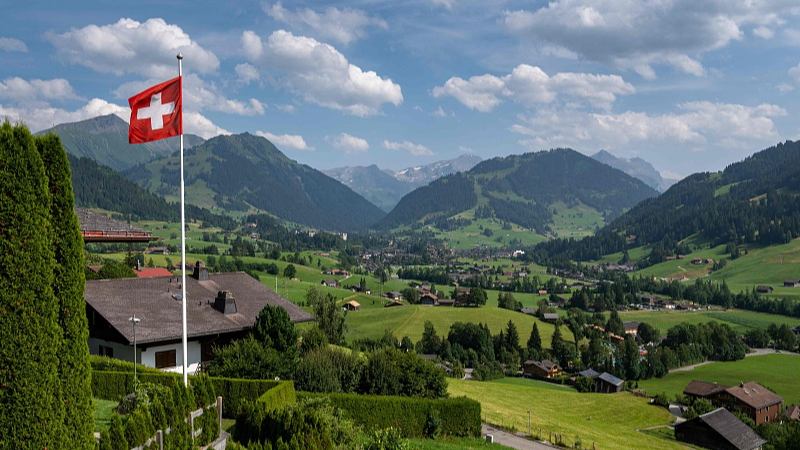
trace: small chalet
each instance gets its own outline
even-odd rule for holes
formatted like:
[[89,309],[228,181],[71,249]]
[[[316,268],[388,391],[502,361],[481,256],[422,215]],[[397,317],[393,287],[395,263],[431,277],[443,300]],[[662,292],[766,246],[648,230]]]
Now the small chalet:
[[546,322],[551,323],[555,323],[558,321],[559,317],[557,313],[544,313],[543,316],[543,320]]
[[337,281],[334,279],[325,279],[321,281],[321,285],[328,287],[334,288],[337,287]]
[[343,307],[347,310],[350,311],[357,311],[359,310],[361,305],[357,302],[355,301],[352,301],[345,303]]
[[623,389],[624,380],[616,377],[608,373],[604,372],[595,378],[595,392],[600,393],[614,393],[619,392]]
[[[131,278],[87,281],[84,294],[89,327],[88,346],[91,354],[103,355],[167,370],[183,366],[182,342],[182,324],[181,277],[165,276],[150,278]],[[247,336],[261,311],[267,305],[285,308],[293,324],[313,320],[312,316],[243,272],[209,274],[204,264],[198,261],[193,275],[186,278],[187,305],[188,364],[193,371],[199,362],[211,360],[213,348],[229,344],[232,340]],[[136,350],[134,354],[134,329],[130,319],[135,315],[138,320],[135,331]]]
[[684,394],[693,398],[702,398],[711,401],[718,394],[731,386],[719,384],[715,382],[712,383],[698,380],[692,380],[683,391]]
[[145,251],[146,254],[154,254],[169,255],[170,253],[169,249],[166,247],[148,247]]
[[439,300],[438,298],[439,297],[434,294],[430,293],[426,293],[420,297],[420,304],[425,305],[432,305],[430,306],[437,304]]
[[524,307],[519,310],[524,314],[531,315],[535,315],[537,311],[537,309],[532,307]]
[[523,366],[523,372],[527,377],[552,378],[561,374],[561,369],[559,365],[549,360],[536,361],[532,360],[526,360]]
[[800,287],[800,280],[785,280],[784,283],[784,287],[792,287],[790,288]]
[[385,304],[384,307],[389,308],[387,307],[392,307],[405,306],[405,304],[398,300],[394,300],[396,301],[392,301]]
[[453,306],[457,302],[455,301],[457,300],[440,298],[437,302],[435,306]]
[[402,299],[402,295],[400,292],[396,291],[390,291],[385,294],[385,298],[392,300],[398,300]]
[[760,449],[768,442],[757,434],[748,426],[723,407],[716,410],[679,424],[674,427],[677,440],[713,450],[755,450]]
[[626,334],[630,334],[636,337],[638,332],[639,322],[632,321],[630,322],[623,322],[623,326]]
[[760,285],[756,287],[756,292],[762,294],[769,294],[773,292],[773,288],[770,286]]

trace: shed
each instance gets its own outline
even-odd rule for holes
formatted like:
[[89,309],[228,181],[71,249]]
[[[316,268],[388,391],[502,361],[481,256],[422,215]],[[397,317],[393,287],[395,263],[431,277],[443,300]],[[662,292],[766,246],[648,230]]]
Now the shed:
[[616,377],[606,372],[604,372],[598,376],[595,380],[595,392],[602,393],[614,393],[619,392],[623,389],[624,380]]
[[762,438],[735,416],[724,408],[720,408],[713,411],[679,424],[675,425],[675,435],[678,440],[714,450],[752,450],[759,449],[768,442]]

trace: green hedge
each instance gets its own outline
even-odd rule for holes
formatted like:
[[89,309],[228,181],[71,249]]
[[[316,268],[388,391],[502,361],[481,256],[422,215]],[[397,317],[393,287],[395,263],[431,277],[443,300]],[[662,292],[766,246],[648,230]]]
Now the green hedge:
[[258,406],[268,410],[276,409],[288,403],[296,403],[296,395],[293,381],[284,381],[266,392],[257,399],[256,403]]
[[[134,369],[134,364],[131,362],[105,356],[93,355],[89,355],[89,361],[91,365],[92,371],[117,372],[129,372],[133,373]],[[165,373],[158,369],[146,366],[141,364],[137,364],[138,373]]]
[[[101,399],[118,401],[128,394],[134,392],[133,379],[134,381],[133,372],[122,372],[94,371],[92,374],[92,390],[93,396]],[[169,386],[181,382],[181,374],[167,373],[158,371],[158,373],[144,373],[138,374],[139,381],[143,383],[151,383]]]
[[212,377],[211,381],[214,386],[216,394],[223,397],[223,416],[227,418],[232,418],[236,416],[244,400],[254,402],[265,393],[271,389],[282,383],[280,381],[268,380],[252,380]]
[[400,429],[404,437],[424,437],[426,423],[430,414],[438,415],[441,425],[441,434],[449,436],[470,437],[481,437],[481,406],[479,402],[464,397],[441,399],[425,399],[409,397],[360,395],[354,394],[317,394],[298,392],[297,399],[328,397],[332,405],[345,411],[352,420],[368,429],[380,429],[391,427]]

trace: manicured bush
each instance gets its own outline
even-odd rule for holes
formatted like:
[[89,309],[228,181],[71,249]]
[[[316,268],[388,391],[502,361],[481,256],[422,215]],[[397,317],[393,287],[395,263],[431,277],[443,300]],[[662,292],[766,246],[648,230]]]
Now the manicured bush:
[[51,197],[43,162],[30,131],[24,126],[13,126],[7,121],[0,125],[0,344],[0,444],[0,448],[61,448],[64,434],[64,403],[60,390],[58,353],[61,349],[62,332],[58,320],[58,301],[53,293],[54,271],[54,237],[51,222]]
[[426,436],[426,425],[431,414],[438,414],[441,435],[450,436],[479,437],[481,432],[481,403],[463,397],[442,399],[426,399],[409,397],[344,394],[315,394],[300,392],[296,394],[299,401],[309,398],[327,397],[333,406],[346,411],[346,415],[359,425],[371,430],[393,427],[401,430],[403,436],[419,438]]
[[255,402],[259,397],[272,388],[280,384],[280,381],[268,380],[246,380],[229,378],[209,377],[212,383],[217,396],[223,396],[223,416],[227,418],[234,418],[238,413],[243,401]]
[[44,164],[52,200],[50,221],[53,229],[53,245],[55,256],[53,287],[59,314],[59,323],[63,336],[58,354],[59,362],[58,374],[61,384],[61,397],[65,409],[64,416],[63,448],[74,450],[94,450],[95,442],[93,435],[94,424],[91,385],[91,371],[88,359],[88,325],[84,292],[84,245],[75,211],[70,166],[58,135],[49,134],[35,138],[36,145]]
[[257,406],[261,407],[267,410],[276,409],[282,407],[283,405],[296,402],[296,395],[293,382],[291,381],[283,381],[259,397],[256,402]]
[[[92,371],[119,372],[134,372],[134,364],[131,362],[105,356],[93,355],[88,356]],[[161,370],[140,364],[137,364],[136,368],[139,374],[146,373],[163,373]]]
[[[94,396],[101,399],[118,401],[128,394],[134,392],[134,377],[132,372],[115,372],[95,371],[92,375],[92,392]],[[143,383],[152,383],[158,385],[171,386],[181,382],[181,378],[180,374],[159,372],[157,373],[144,373],[138,374],[139,381]]]

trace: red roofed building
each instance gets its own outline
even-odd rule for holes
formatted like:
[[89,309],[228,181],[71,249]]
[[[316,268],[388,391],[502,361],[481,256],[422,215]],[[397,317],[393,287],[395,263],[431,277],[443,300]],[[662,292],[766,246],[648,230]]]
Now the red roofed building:
[[169,276],[174,276],[172,272],[164,268],[142,268],[139,270],[134,270],[134,272],[138,278],[149,278]]

